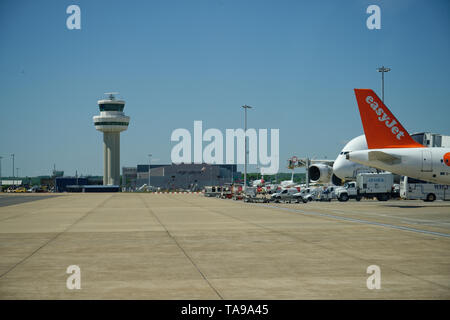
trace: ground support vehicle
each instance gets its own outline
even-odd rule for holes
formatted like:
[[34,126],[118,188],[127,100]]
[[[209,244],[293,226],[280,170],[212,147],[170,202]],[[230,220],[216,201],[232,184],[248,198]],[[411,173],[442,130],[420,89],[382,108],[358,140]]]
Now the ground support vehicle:
[[337,199],[342,202],[348,201],[350,199],[355,199],[359,201],[363,198],[376,198],[380,201],[386,201],[392,198],[395,192],[392,173],[362,173],[357,175],[357,179],[358,180],[346,183],[343,187],[336,188],[335,193]]
[[427,202],[431,202],[437,200],[450,200],[450,186],[446,185],[431,183],[419,180],[405,176],[401,178],[400,185],[400,198],[408,200],[415,200],[419,199]]

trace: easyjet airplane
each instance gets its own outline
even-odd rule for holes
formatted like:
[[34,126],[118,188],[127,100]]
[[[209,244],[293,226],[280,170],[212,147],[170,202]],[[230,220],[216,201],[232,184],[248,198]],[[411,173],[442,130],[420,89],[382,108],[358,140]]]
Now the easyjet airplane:
[[435,183],[450,185],[450,148],[437,148],[439,147],[428,148],[414,141],[404,128],[374,92],[372,89],[355,89],[355,93],[368,146],[368,150],[362,150],[349,152],[345,157],[351,161],[397,174]]

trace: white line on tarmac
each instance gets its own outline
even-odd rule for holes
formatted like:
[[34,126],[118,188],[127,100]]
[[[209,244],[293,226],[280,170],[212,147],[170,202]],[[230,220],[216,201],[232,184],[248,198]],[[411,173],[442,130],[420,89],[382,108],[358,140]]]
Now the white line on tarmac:
[[354,222],[371,225],[381,226],[390,228],[395,229],[420,233],[450,238],[450,234],[430,231],[428,230],[418,229],[401,226],[383,223],[365,220],[353,218],[339,216],[330,214],[315,212],[307,212],[302,210],[290,208],[276,206],[264,204],[256,204],[254,205],[261,206],[276,209],[305,214],[306,215],[314,215],[326,217],[335,219],[340,220]]
[[[381,216],[389,218],[401,220],[403,222],[408,223],[412,223],[420,225],[427,223],[431,226],[438,226],[449,225],[450,227],[450,222],[442,222],[430,220],[426,220],[413,218],[409,218],[398,216],[393,216],[385,214],[379,213],[374,213],[367,212],[363,213],[366,214],[374,216]],[[345,214],[348,213],[347,211],[338,209],[333,209],[334,212],[341,212]],[[421,222],[425,222],[425,223],[421,223]],[[407,220],[405,221],[402,220]]]

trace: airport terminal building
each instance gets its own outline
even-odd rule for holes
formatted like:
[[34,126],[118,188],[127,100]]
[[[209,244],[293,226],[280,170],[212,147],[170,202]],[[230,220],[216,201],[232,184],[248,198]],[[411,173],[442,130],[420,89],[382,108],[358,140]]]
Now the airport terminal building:
[[137,165],[137,167],[122,167],[122,186],[127,190],[135,190],[145,185],[149,185],[149,179],[151,186],[164,190],[187,189],[195,191],[201,189],[205,186],[212,185],[223,185],[234,181],[238,181],[241,177],[241,172],[237,172],[237,165],[233,164],[197,164],[193,163],[185,164],[186,163],[176,164],[152,164],[149,169],[149,164],[143,165]]

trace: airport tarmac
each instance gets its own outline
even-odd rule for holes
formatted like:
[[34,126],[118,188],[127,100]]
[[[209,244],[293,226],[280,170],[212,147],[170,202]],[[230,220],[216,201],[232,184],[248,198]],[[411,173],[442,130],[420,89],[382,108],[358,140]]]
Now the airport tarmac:
[[37,195],[21,194],[20,194],[12,196],[8,195],[0,195],[0,207],[13,205],[22,203],[27,202],[45,199],[49,198],[48,197],[48,195]]
[[[238,201],[208,198],[195,194],[100,193],[96,194],[76,194],[46,195],[45,199],[25,202],[25,198],[33,195],[20,195],[23,199],[8,200],[10,204],[0,207],[0,299],[450,299],[450,202],[433,202],[392,200],[387,202],[369,201],[329,202],[315,202],[304,204],[251,204]],[[81,289],[68,290],[66,269],[71,265],[78,265],[81,271]],[[367,267],[377,264],[381,271],[381,289],[368,290],[367,285]],[[19,197],[12,193],[2,197]]]

